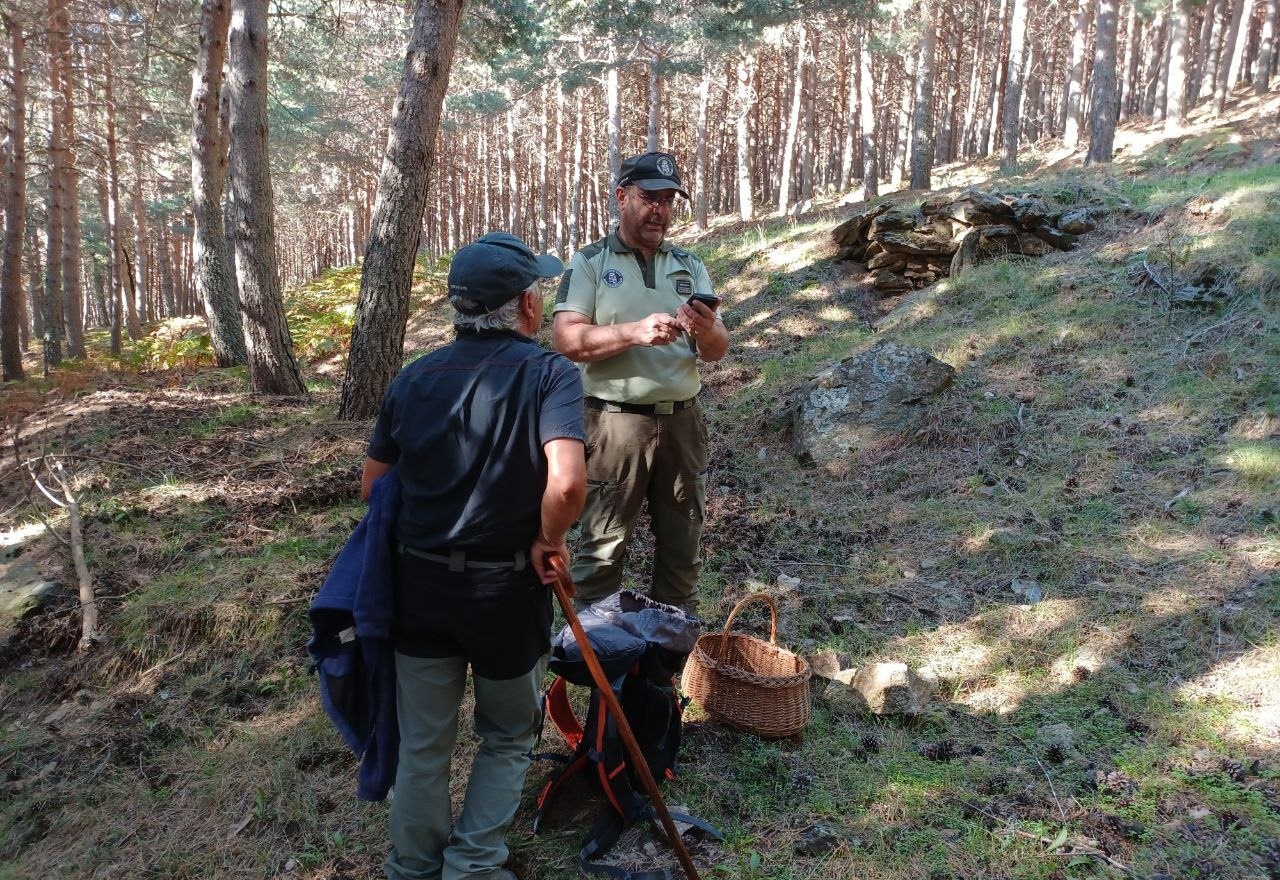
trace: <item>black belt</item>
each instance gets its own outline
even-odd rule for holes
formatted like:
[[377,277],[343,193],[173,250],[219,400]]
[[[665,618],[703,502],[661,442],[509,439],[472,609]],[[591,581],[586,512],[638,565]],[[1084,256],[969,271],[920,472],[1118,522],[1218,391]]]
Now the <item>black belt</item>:
[[637,404],[612,402],[589,396],[585,396],[584,401],[585,408],[603,411],[650,415],[669,415],[691,407],[697,402],[697,397],[679,401],[664,401],[653,404]]
[[454,550],[444,549],[438,552],[429,552],[402,544],[399,545],[400,551],[430,561],[448,565],[451,572],[460,572],[467,568],[476,569],[495,569],[510,568],[517,572],[522,571],[526,566],[529,559],[524,551],[516,551],[509,556],[498,558],[482,558],[463,550]]

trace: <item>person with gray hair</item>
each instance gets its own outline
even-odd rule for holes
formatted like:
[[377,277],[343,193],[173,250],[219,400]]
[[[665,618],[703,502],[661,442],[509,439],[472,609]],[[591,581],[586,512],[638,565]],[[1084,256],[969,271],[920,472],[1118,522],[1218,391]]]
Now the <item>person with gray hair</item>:
[[[582,385],[578,369],[563,356],[544,349],[529,338],[542,325],[544,304],[539,280],[560,274],[564,266],[556,256],[536,255],[515,235],[493,232],[456,252],[449,273],[449,298],[455,309],[456,340],[403,368],[386,393],[367,451],[362,486],[366,499],[375,479],[396,466],[403,487],[397,523],[392,624],[400,746],[390,818],[392,850],[383,867],[389,880],[516,880],[504,866],[509,854],[504,837],[515,814],[541,717],[540,698],[552,627],[549,556],[557,554],[567,561],[566,532],[581,511],[586,492]],[[474,682],[476,735],[481,738],[460,815],[451,824],[450,761],[468,669]]]

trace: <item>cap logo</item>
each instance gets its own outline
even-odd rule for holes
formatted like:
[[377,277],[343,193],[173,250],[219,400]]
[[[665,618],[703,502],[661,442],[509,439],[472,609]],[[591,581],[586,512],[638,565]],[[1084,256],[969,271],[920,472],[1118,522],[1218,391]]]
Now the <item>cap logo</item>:
[[617,287],[622,284],[624,279],[622,273],[615,269],[609,269],[604,272],[602,278],[605,284],[609,287]]
[[674,176],[675,166],[669,157],[662,156],[657,159],[656,164],[658,171],[665,176],[670,177]]

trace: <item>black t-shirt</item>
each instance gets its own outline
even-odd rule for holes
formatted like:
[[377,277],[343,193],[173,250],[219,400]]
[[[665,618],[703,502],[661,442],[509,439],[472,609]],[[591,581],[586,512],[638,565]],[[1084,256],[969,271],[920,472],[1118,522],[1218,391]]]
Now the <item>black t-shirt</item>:
[[367,451],[368,458],[398,465],[404,493],[397,528],[397,540],[419,550],[467,550],[476,558],[501,558],[529,548],[538,533],[547,468],[543,445],[557,438],[584,439],[582,383],[578,369],[564,356],[541,348],[533,340],[512,331],[459,332],[456,341],[418,359],[399,373],[385,396]]

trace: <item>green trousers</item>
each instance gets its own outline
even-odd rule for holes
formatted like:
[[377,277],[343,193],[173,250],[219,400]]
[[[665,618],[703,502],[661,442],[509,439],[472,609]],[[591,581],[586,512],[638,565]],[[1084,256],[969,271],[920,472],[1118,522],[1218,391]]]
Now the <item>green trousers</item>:
[[396,653],[398,717],[401,739],[396,780],[390,810],[390,833],[393,849],[383,866],[389,880],[472,880],[506,876],[501,869],[509,854],[504,838],[518,805],[540,721],[540,688],[546,664],[545,656],[527,673],[515,679],[496,681],[473,676],[475,696],[474,729],[481,742],[468,781],[463,807],[451,829],[450,765],[468,668],[465,658],[415,658]]
[[706,507],[707,433],[699,404],[669,415],[649,415],[586,409],[585,416],[588,462],[587,498],[581,518],[581,542],[571,571],[577,588],[577,600],[582,606],[603,598],[620,589],[626,555],[643,502],[647,499],[655,547],[650,595],[656,600],[696,611],[701,560],[699,548]]

